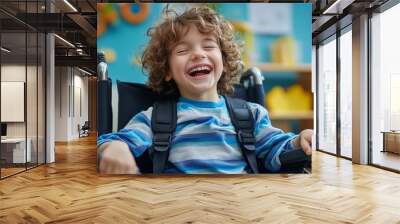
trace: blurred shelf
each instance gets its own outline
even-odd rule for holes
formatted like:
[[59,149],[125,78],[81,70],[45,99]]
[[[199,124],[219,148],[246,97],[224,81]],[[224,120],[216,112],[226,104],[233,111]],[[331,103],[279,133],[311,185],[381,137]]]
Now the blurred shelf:
[[290,72],[303,73],[307,73],[311,74],[311,65],[307,64],[303,65],[299,64],[300,65],[286,65],[274,63],[256,63],[251,66],[253,66],[258,67],[261,71],[266,72]]
[[290,112],[269,112],[270,119],[273,120],[302,120],[313,119],[314,113],[313,115],[313,111],[292,111]]

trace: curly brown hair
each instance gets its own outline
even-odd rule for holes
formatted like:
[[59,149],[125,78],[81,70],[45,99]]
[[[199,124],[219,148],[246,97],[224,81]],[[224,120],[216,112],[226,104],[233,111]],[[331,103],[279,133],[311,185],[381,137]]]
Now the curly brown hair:
[[201,34],[212,34],[216,37],[222,54],[223,62],[223,72],[217,86],[218,94],[231,94],[233,91],[233,85],[239,81],[243,67],[243,63],[241,59],[240,48],[239,44],[235,42],[234,32],[231,24],[211,9],[207,7],[195,7],[190,9],[179,15],[167,6],[163,9],[164,20],[156,26],[150,28],[146,34],[151,38],[143,53],[141,61],[143,69],[147,70],[149,77],[148,84],[150,88],[159,93],[172,94],[180,94],[174,80],[166,81],[165,76],[170,73],[169,62],[169,57],[172,50],[178,42],[187,32],[191,24],[195,26]]

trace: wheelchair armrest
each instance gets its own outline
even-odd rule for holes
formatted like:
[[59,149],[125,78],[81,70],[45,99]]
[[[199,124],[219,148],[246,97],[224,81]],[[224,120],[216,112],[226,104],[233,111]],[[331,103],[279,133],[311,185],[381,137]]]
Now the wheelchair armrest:
[[304,168],[307,168],[311,166],[311,156],[306,155],[303,150],[290,150],[292,151],[285,152],[280,154],[279,158],[281,163],[281,171],[288,172],[293,172],[297,173],[299,172],[303,172]]

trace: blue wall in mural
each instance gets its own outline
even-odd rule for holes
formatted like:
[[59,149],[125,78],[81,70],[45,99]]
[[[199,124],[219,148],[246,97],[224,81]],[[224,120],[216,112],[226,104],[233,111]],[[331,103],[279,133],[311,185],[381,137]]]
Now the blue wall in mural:
[[[147,76],[143,74],[141,67],[134,63],[136,57],[140,57],[148,39],[146,35],[147,29],[158,21],[165,3],[152,3],[150,9],[149,17],[142,23],[135,25],[128,23],[119,16],[117,20],[111,25],[107,26],[107,31],[97,39],[97,48],[100,50],[111,49],[115,54],[115,60],[109,64],[109,71],[110,77],[114,80],[118,80],[143,83],[147,80]],[[284,4],[292,8],[292,30],[290,34],[295,40],[300,54],[298,54],[298,62],[302,64],[311,64],[311,4]],[[226,19],[234,21],[248,21],[248,3],[231,3],[229,4],[217,3],[217,9]],[[267,62],[271,60],[269,52],[269,46],[281,35],[266,35],[254,34],[254,48],[261,61]],[[284,74],[266,74],[266,77],[269,81],[265,83],[266,90],[270,89],[274,85],[280,85],[287,87],[295,82],[295,74],[288,73]],[[112,4],[114,11],[119,14],[119,4]],[[132,11],[138,10],[137,6],[133,6]],[[254,4],[263,4],[261,3],[251,3]]]

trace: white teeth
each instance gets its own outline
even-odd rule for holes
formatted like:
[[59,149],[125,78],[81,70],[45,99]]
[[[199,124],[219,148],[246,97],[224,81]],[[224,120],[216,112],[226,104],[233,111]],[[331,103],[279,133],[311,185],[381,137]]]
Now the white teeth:
[[198,71],[205,70],[209,71],[211,69],[207,66],[199,66],[201,67],[196,67],[190,70],[189,73],[195,72]]

